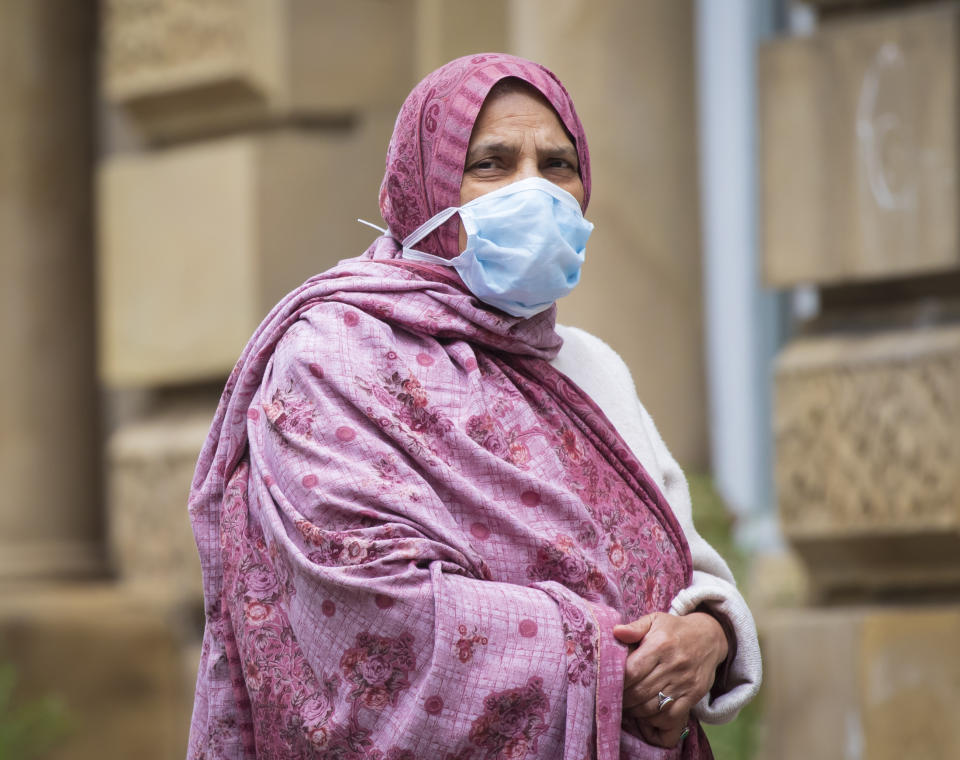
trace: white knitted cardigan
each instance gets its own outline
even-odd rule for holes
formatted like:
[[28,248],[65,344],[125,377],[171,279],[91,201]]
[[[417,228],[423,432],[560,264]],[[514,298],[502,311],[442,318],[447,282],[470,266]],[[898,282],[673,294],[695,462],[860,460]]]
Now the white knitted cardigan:
[[729,665],[718,695],[706,695],[694,708],[694,714],[706,723],[723,723],[733,719],[742,707],[756,695],[762,678],[761,658],[756,628],[751,612],[737,588],[729,567],[719,554],[698,534],[693,524],[691,502],[687,483],[682,471],[667,449],[650,416],[639,401],[631,374],[621,357],[603,341],[580,329],[557,325],[557,331],[565,343],[551,364],[571,379],[597,403],[650,475],[658,484],[681,525],[691,550],[694,570],[692,584],[678,593],[671,605],[671,613],[681,615],[691,612],[702,604],[726,617],[732,627],[736,640],[736,653]]

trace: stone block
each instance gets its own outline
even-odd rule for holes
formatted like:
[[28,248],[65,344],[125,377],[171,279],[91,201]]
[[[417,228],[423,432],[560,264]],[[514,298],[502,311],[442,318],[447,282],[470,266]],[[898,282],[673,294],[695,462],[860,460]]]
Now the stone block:
[[125,425],[114,432],[108,443],[108,467],[109,495],[108,506],[109,542],[113,564],[121,582],[162,591],[176,598],[198,602],[202,597],[201,570],[187,510],[187,499],[198,455],[204,442],[217,405],[217,398],[214,393],[208,400],[197,399],[185,404],[162,404],[143,419]]
[[43,757],[52,760],[101,760],[106,757],[145,760],[171,760],[185,756],[197,664],[197,648],[194,641],[199,635],[197,620],[185,625],[180,611],[155,596],[127,593],[109,585],[65,584],[54,586],[25,586],[15,591],[5,590],[0,613],[0,653],[16,670],[20,698],[26,701],[46,696],[57,696],[65,706],[69,731],[61,744]]
[[413,0],[211,0],[108,0],[104,8],[102,28],[104,51],[101,77],[106,100],[127,110],[149,137],[167,140],[243,128],[258,123],[322,118],[385,105],[396,109],[413,82]]
[[776,369],[774,419],[776,443],[775,472],[783,532],[806,561],[813,583],[822,590],[888,591],[960,585],[960,324],[941,324],[911,329],[840,333],[794,340],[779,356]]
[[762,46],[759,56],[759,108],[761,129],[764,277],[771,286],[784,287],[806,282],[835,283],[920,274],[960,267],[957,182],[960,123],[958,116],[958,58],[960,6],[950,4],[857,15],[825,25],[809,37],[773,41]]
[[371,116],[353,127],[330,131],[277,131],[227,138],[139,155],[116,156],[102,163],[99,174],[100,365],[102,378],[115,387],[179,384],[221,378],[228,374],[250,334],[280,297],[313,274],[363,252],[376,234],[355,221],[357,217],[378,221],[377,196],[393,115]]
[[960,756],[960,659],[956,655],[956,643],[960,638],[960,604],[944,604],[919,607],[870,607],[781,611],[763,621],[761,628],[765,673],[765,740],[760,756],[763,760],[840,760],[922,758],[926,760],[950,760]]

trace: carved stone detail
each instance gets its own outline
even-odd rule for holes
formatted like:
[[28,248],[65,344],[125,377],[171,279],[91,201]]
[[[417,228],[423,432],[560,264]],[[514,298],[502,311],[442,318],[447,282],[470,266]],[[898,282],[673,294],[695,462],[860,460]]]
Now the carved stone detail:
[[793,342],[780,356],[776,373],[775,429],[776,439],[776,473],[781,521],[785,533],[806,558],[815,562],[811,572],[827,585],[861,576],[857,582],[880,587],[960,581],[960,326],[941,326],[878,333],[804,338]]
[[120,100],[197,80],[243,75],[249,44],[246,35],[249,11],[246,4],[237,0],[107,0],[104,4],[103,38],[105,55],[104,70],[107,91],[112,97]]
[[960,522],[960,328],[940,328],[933,332],[905,332],[865,338],[822,338],[797,341],[782,354],[777,373],[776,439],[781,518],[786,529],[807,532],[918,528],[935,528]]
[[199,561],[187,510],[187,498],[198,454],[204,442],[216,405],[216,399],[212,397],[205,403],[196,403],[183,408],[161,408],[146,418],[120,428],[112,435],[108,445],[109,485],[108,517],[111,558],[122,582],[147,586],[154,592],[187,599],[199,599],[202,593]]
[[413,16],[409,1],[355,0],[104,0],[102,87],[109,105],[123,107],[147,138],[169,142],[293,121],[313,126],[341,122],[360,111],[387,105],[394,111],[414,80]]

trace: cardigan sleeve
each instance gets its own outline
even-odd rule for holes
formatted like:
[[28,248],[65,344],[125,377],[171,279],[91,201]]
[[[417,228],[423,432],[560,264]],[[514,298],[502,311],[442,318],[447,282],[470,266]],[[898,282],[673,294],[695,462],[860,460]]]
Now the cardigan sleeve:
[[762,664],[756,627],[751,613],[727,564],[715,549],[699,535],[694,525],[688,484],[682,470],[665,445],[651,417],[639,400],[632,377],[621,357],[603,341],[580,329],[557,325],[557,331],[565,342],[553,364],[594,399],[659,486],[679,521],[691,550],[694,570],[692,584],[679,592],[672,602],[670,613],[681,615],[703,609],[717,617],[733,640],[732,654],[720,668],[714,689],[695,706],[694,715],[706,723],[728,723],[757,694],[762,678]]

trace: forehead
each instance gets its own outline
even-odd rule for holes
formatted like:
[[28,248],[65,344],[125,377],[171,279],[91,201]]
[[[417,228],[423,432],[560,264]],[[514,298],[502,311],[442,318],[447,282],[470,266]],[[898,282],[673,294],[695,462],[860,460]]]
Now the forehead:
[[512,88],[504,93],[493,91],[483,104],[479,112],[472,131],[470,141],[471,146],[487,138],[493,137],[502,138],[512,136],[519,137],[528,132],[557,144],[574,145],[556,112],[546,99],[534,89],[518,89]]

